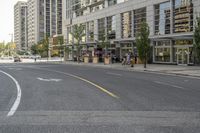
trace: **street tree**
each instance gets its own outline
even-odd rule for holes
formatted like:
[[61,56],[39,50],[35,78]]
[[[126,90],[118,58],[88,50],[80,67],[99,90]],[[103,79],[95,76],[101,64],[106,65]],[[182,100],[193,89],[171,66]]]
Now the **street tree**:
[[48,57],[49,43],[49,38],[47,34],[45,34],[44,38],[38,42],[35,48],[38,53],[42,56],[44,57]]
[[77,49],[77,59],[79,63],[80,61],[80,53],[81,47],[80,43],[81,43],[83,36],[84,38],[86,34],[85,33],[85,26],[81,24],[77,25],[74,25],[71,33],[73,37],[75,40],[75,42],[74,43]]
[[59,46],[59,53],[61,58],[62,56],[62,50],[64,53],[64,45],[63,47],[64,43],[64,39],[63,36],[58,36],[57,38]]
[[140,28],[140,32],[139,30],[136,36],[136,43],[139,55],[139,57],[143,63],[144,64],[144,68],[146,68],[147,61],[148,59],[148,55],[150,51],[150,42],[149,35],[150,33],[148,24],[144,21],[142,21]]
[[108,54],[108,47],[110,43],[108,40],[108,36],[106,34],[102,34],[100,37],[100,39],[98,39],[102,42],[100,42],[101,46],[99,46],[105,50],[105,56],[109,55]]
[[31,46],[31,51],[33,55],[39,54],[38,53],[38,51],[37,44],[35,44]]
[[194,34],[193,39],[194,37],[194,43],[195,55],[197,63],[200,63],[200,17],[197,17],[196,20],[196,22]]

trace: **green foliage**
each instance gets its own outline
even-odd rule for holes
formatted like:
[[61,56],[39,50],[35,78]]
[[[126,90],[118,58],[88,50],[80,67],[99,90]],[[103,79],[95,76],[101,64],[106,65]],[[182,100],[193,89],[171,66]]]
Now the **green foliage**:
[[14,44],[10,42],[6,44],[2,43],[0,43],[0,57],[3,56],[11,56],[16,55],[16,48]]
[[194,45],[196,58],[198,63],[200,63],[200,17],[198,17],[196,18],[197,22],[195,28],[194,34],[193,39],[194,37]]
[[81,45],[80,47],[80,42],[81,42],[83,37],[86,35],[85,32],[85,26],[81,24],[79,25],[74,25],[71,33],[74,38],[76,42],[74,43],[77,49],[77,54],[78,60],[79,62],[80,53]]
[[38,54],[42,56],[43,57],[47,57],[48,55],[49,43],[49,39],[47,35],[45,35],[44,39],[40,41],[36,44],[32,45],[31,50],[32,54]]
[[139,57],[142,61],[144,64],[144,68],[146,68],[147,61],[149,52],[150,52],[150,42],[149,35],[150,33],[149,28],[147,23],[143,21],[141,24],[141,28],[136,37],[136,43],[139,55]]
[[33,55],[39,54],[38,53],[37,45],[35,44],[31,46],[31,51]]

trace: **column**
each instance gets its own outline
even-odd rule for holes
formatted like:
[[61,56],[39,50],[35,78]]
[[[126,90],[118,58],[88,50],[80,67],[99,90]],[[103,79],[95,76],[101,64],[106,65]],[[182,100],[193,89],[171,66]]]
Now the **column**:
[[98,41],[98,20],[94,20],[94,40]]
[[105,8],[109,7],[108,6],[108,0],[105,0]]
[[[155,54],[156,50],[155,52],[155,46],[153,41],[150,42],[153,44],[153,63],[155,63]],[[157,43],[157,42],[156,41],[156,43]]]
[[131,19],[132,24],[131,22],[132,26],[132,37],[134,37],[134,11],[132,11],[131,13],[131,17],[132,21]]
[[121,16],[122,15],[118,14],[116,16],[116,39],[121,39]]
[[173,22],[173,16],[174,18],[173,9],[173,0],[170,0],[170,33],[173,34],[173,27],[174,29]]
[[170,40],[170,63],[173,63],[173,57],[174,59],[173,54],[173,42],[174,41]]

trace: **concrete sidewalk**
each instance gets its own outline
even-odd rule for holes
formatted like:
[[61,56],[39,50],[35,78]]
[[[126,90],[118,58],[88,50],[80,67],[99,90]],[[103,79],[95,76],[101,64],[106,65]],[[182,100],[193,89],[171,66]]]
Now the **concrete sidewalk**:
[[143,65],[144,64],[135,64],[134,67],[130,67],[129,65],[123,66],[122,67],[121,63],[117,63],[106,65],[105,65],[102,63],[95,64],[91,63],[80,63],[68,61],[64,63],[64,64],[88,66],[93,67],[108,68],[120,70],[136,71],[143,72],[151,72],[167,74],[172,74],[176,75],[187,76],[200,77],[200,66],[188,66],[176,65],[172,65],[154,64],[148,64],[146,70]]

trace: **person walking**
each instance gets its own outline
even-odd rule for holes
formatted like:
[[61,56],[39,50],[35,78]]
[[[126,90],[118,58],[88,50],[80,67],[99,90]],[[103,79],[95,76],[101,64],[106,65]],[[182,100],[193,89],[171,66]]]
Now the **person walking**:
[[122,61],[122,62],[123,67],[126,63],[126,56],[123,56]]
[[127,63],[125,64],[130,65],[130,53],[127,54],[127,60],[126,58],[127,62]]

